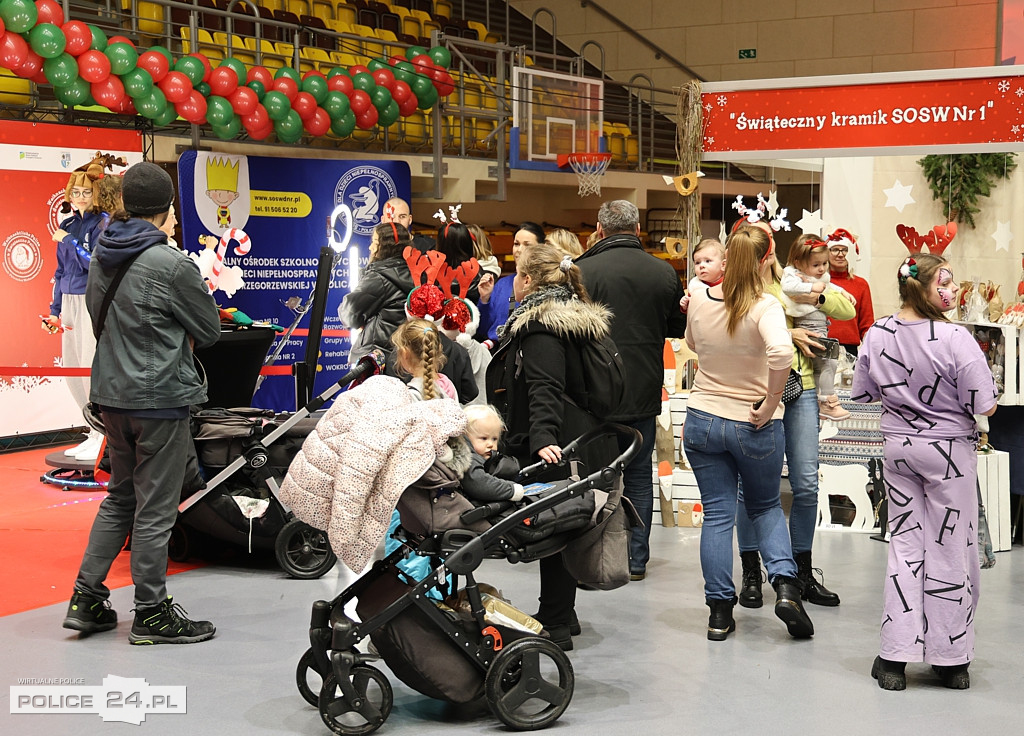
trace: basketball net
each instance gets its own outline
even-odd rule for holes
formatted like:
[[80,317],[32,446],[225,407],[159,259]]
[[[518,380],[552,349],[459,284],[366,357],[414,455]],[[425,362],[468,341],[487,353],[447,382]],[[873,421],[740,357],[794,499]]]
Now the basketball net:
[[577,176],[579,185],[578,196],[601,195],[601,180],[610,165],[612,155],[607,153],[573,153],[566,156],[567,162]]

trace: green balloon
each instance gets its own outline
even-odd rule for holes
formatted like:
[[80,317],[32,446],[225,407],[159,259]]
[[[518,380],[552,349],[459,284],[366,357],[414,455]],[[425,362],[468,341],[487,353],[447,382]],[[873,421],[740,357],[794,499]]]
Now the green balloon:
[[379,113],[384,111],[393,100],[390,92],[385,87],[377,87],[370,92],[371,102],[378,111]]
[[82,105],[90,98],[90,87],[89,83],[79,77],[67,86],[59,86],[54,88],[55,95],[59,102],[69,107],[78,105]]
[[294,80],[298,85],[301,81],[301,77],[298,71],[291,67],[283,66],[276,70],[274,76],[275,80],[282,77],[289,77]]
[[417,56],[427,54],[427,49],[421,46],[412,46],[406,50],[406,58],[411,60]]
[[333,123],[350,111],[350,103],[348,97],[343,93],[339,91],[329,91],[326,96],[322,106],[327,112]]
[[90,49],[93,50],[105,51],[108,44],[107,36],[103,30],[96,26],[90,24],[88,27],[92,35],[92,40],[90,45]]
[[211,92],[211,88],[207,82],[200,82],[194,86],[194,89],[200,93],[204,98],[209,97]]
[[153,88],[148,94],[137,98],[133,98],[134,105],[139,114],[150,119],[155,119],[164,112],[167,107],[166,97],[159,88]]
[[428,90],[433,89],[433,85],[431,80],[423,76],[415,76],[410,84],[413,92],[417,98],[429,94]]
[[417,93],[418,107],[422,110],[427,110],[433,107],[438,102],[438,96],[437,92],[433,86],[429,85],[422,95]]
[[63,32],[58,26],[48,23],[42,23],[34,27],[29,33],[29,42],[33,50],[43,59],[55,58],[65,51],[66,39]]
[[214,95],[210,95],[207,100],[207,120],[213,126],[222,126],[228,123],[234,113],[230,103],[226,98]]
[[173,58],[169,50],[165,47],[157,45],[158,46],[152,46],[147,50],[152,51],[162,54],[167,60],[169,66],[173,68],[174,62]]
[[75,80],[79,78],[77,61],[69,54],[63,52],[59,56],[45,61],[43,67],[43,71],[46,78],[52,85],[66,87],[71,85]]
[[427,52],[436,66],[442,67],[446,69],[451,65],[451,55],[449,51],[442,46],[434,46]]
[[265,94],[262,102],[267,111],[268,116],[271,120],[276,122],[282,120],[291,110],[290,102],[285,94],[277,91],[270,91]]
[[136,68],[121,76],[121,80],[127,94],[132,98],[145,97],[153,90],[154,86],[153,80],[151,75],[146,69]]
[[388,68],[391,66],[384,59],[380,58],[373,58],[367,65],[367,67],[371,72],[381,68]]
[[135,48],[128,44],[123,42],[117,42],[108,46],[104,51],[111,64],[111,73],[118,76],[124,75],[129,72],[137,66],[138,54]]
[[234,115],[225,125],[213,125],[211,126],[215,134],[221,139],[228,140],[235,138],[239,133],[242,127],[240,119],[238,115]]
[[173,105],[168,104],[162,113],[153,118],[153,123],[157,126],[164,126],[168,125],[178,117],[176,109]]
[[274,128],[278,138],[282,141],[288,143],[296,142],[302,136],[302,122],[297,112],[293,110],[289,110],[288,114],[279,120],[274,121]]
[[353,76],[353,85],[355,89],[361,90],[369,92],[376,87],[376,82],[372,75],[368,73],[362,72]]
[[395,123],[400,116],[400,110],[398,104],[392,99],[383,111],[382,109],[379,114],[378,124],[382,127],[388,127]]
[[204,80],[205,68],[203,64],[197,57],[188,56],[184,56],[173,66],[174,70],[184,74],[190,81],[194,87]]
[[254,79],[246,85],[255,92],[259,101],[262,101],[266,93],[266,89],[264,84],[258,80]]
[[6,29],[15,33],[25,33],[34,27],[38,21],[38,10],[35,4],[29,0],[4,0],[0,5],[0,17],[3,21]]
[[392,72],[396,80],[402,81],[411,86],[413,81],[417,76],[414,66],[409,61],[400,61],[392,68]]
[[338,75],[351,76],[348,70],[344,68],[339,66],[331,69],[327,76],[328,80]]
[[349,137],[355,128],[356,122],[355,115],[350,110],[343,114],[337,119],[332,121],[331,132],[336,136],[343,138]]
[[328,91],[327,83],[325,79],[317,75],[311,75],[302,81],[300,89],[312,95],[316,101],[317,105],[322,105],[324,101]]
[[233,57],[228,57],[224,59],[217,66],[225,66],[230,68],[235,71],[240,83],[243,84],[247,76],[247,71],[243,62]]

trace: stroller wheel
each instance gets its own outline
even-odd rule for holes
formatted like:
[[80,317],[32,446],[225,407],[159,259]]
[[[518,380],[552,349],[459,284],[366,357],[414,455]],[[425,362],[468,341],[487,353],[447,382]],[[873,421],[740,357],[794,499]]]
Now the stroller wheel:
[[168,544],[168,557],[175,562],[184,562],[189,559],[191,552],[191,541],[189,532],[181,523],[175,523],[172,529]]
[[487,672],[485,682],[485,694],[492,712],[506,725],[515,730],[533,730],[545,728],[559,718],[568,706],[574,691],[574,673],[567,655],[554,643],[546,639],[530,637],[518,640],[505,647],[495,657]]
[[321,577],[335,565],[337,559],[331,548],[326,532],[315,529],[298,519],[291,519],[279,532],[275,542],[275,553],[278,564],[289,576],[299,579],[313,579]]
[[320,692],[323,685],[322,673],[318,671],[312,648],[308,648],[298,662],[296,673],[296,683],[300,694],[305,701],[313,706],[318,706]]
[[332,672],[327,676],[319,695],[318,708],[323,721],[332,732],[345,735],[358,735],[371,733],[380,727],[389,716],[393,703],[393,692],[387,677],[380,671],[370,665],[357,665],[351,669],[351,684],[356,696],[352,702],[344,695]]

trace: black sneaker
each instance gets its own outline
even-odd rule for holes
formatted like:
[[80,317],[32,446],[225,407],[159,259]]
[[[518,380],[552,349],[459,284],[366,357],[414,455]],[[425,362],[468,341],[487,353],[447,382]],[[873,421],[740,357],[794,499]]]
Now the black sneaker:
[[117,624],[117,614],[111,607],[109,600],[99,598],[80,590],[76,589],[73,594],[67,613],[62,625],[65,628],[87,633],[94,633],[114,629]]
[[136,645],[163,644],[184,644],[200,642],[211,638],[216,630],[210,621],[193,621],[184,616],[187,612],[178,604],[173,604],[170,595],[162,604],[156,607],[135,610],[135,618],[129,636],[129,643]]

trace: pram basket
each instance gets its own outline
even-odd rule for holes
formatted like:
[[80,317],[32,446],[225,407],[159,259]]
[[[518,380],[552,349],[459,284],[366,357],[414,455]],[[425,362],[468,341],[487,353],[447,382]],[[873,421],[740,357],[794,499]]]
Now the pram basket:
[[[642,437],[633,428],[608,424],[594,429],[563,448],[563,462],[575,455],[582,445],[610,435],[629,439],[629,447],[608,464],[583,477],[569,480],[547,496],[504,515],[485,530],[451,528],[424,537],[408,536],[400,526],[397,535],[404,544],[374,565],[333,600],[313,603],[309,633],[311,646],[299,659],[296,675],[298,688],[304,700],[317,707],[324,724],[335,734],[369,734],[381,726],[390,714],[394,696],[387,676],[369,663],[381,658],[404,683],[425,695],[454,702],[467,702],[483,696],[494,714],[506,725],[519,731],[544,728],[558,719],[571,702],[574,685],[573,667],[565,653],[547,637],[487,622],[482,597],[474,573],[486,557],[528,562],[563,550],[579,532],[525,546],[511,531],[529,519],[594,489],[611,489],[597,519],[598,528],[626,500],[620,496],[622,470],[639,451]],[[459,576],[465,577],[465,591],[471,614],[461,616],[437,605],[425,595],[431,590],[456,591]],[[410,553],[431,558],[433,573],[418,581],[406,577],[395,565]],[[361,652],[356,646],[369,635],[379,655]],[[523,469],[522,481],[552,466],[542,463]],[[355,619],[344,610],[351,601],[356,601]]]

